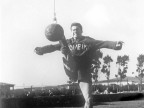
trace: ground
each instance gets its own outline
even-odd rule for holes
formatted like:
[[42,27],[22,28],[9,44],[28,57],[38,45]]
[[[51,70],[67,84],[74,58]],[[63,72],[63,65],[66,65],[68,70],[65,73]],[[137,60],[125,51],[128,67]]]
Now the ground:
[[[93,106],[93,108],[144,108],[144,100],[136,100],[136,101],[118,101],[118,102],[104,102],[104,103],[98,103],[97,105]],[[82,108],[82,107],[69,107],[69,108]],[[55,108],[58,108],[58,107],[55,107]],[[59,107],[59,108],[62,108],[62,107]],[[66,107],[63,107],[63,108],[66,108]],[[47,108],[47,107],[46,107]]]
[[144,108],[144,100],[141,100],[137,101],[125,101],[113,102],[109,102],[103,103],[100,105],[94,106],[94,108]]

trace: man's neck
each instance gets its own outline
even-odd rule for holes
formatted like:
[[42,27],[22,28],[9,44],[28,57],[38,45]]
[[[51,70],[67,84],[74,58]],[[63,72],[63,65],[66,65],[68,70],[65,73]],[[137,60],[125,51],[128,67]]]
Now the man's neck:
[[79,39],[83,36],[81,35],[80,35],[76,37],[73,37],[75,41],[76,40]]

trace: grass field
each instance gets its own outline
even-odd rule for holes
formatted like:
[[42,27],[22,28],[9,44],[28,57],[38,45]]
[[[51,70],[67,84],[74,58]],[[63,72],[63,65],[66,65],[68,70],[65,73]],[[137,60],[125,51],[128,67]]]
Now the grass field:
[[[92,107],[94,108],[144,108],[144,100],[136,100],[134,101],[125,101],[111,102],[97,103],[98,104]],[[84,108],[82,107],[67,107],[70,108]],[[68,108],[66,107],[53,107],[56,108]],[[44,108],[44,107],[38,107],[40,108]],[[45,108],[49,108],[50,107],[46,107]]]
[[[110,102],[101,102],[94,104],[96,105],[92,107],[95,108],[144,108],[144,100],[137,100],[133,101],[124,101]],[[52,107],[55,108],[84,108],[82,107]],[[49,107],[31,107],[34,108],[51,108]]]
[[[79,96],[61,96],[43,97],[34,97],[16,98],[8,98],[2,100],[4,101],[0,101],[0,108],[52,108],[50,107],[57,108],[83,108],[84,101],[81,95],[77,95]],[[98,95],[93,96],[93,100],[94,104],[93,108],[144,108],[144,94],[142,93],[124,93],[120,94],[116,94]]]
[[102,103],[101,105],[97,105],[93,107],[96,108],[144,108],[144,100],[139,100],[137,101],[124,101],[112,102],[108,102]]

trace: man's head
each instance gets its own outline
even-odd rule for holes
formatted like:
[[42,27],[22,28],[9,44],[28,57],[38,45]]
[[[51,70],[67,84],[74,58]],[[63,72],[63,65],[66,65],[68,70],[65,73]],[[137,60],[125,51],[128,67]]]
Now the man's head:
[[81,36],[83,31],[82,29],[82,25],[79,23],[72,23],[71,25],[71,29],[73,37],[76,38],[79,36]]

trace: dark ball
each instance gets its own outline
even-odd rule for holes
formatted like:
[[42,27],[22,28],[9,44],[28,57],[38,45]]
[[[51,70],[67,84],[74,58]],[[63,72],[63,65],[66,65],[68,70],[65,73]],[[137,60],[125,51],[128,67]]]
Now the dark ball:
[[64,36],[64,31],[61,25],[57,24],[53,23],[55,24],[51,24],[47,26],[45,30],[45,34],[46,38],[50,41],[57,41],[61,40]]

